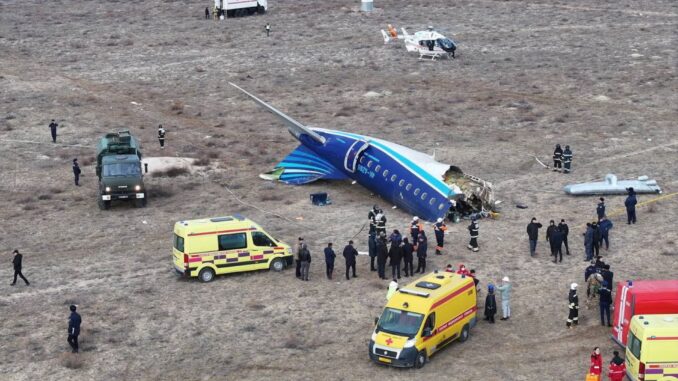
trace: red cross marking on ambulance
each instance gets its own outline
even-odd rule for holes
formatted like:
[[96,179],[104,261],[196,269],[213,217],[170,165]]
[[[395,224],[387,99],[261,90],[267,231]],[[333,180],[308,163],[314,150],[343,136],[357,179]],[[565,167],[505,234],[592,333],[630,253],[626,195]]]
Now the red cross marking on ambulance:
[[389,338],[385,341],[386,343],[386,344],[390,346],[393,342],[394,341],[390,338]]

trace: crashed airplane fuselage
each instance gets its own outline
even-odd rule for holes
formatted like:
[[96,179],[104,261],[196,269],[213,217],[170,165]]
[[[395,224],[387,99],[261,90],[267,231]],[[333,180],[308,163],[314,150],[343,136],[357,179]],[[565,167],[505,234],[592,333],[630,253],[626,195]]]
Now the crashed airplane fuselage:
[[231,84],[286,123],[291,134],[302,144],[280,162],[273,171],[262,175],[264,179],[281,181],[290,184],[304,184],[321,179],[341,180],[351,179],[400,208],[429,221],[446,216],[453,202],[461,204],[470,211],[491,210],[494,205],[492,185],[473,176],[464,174],[457,167],[437,162],[430,156],[403,146],[384,140],[358,134],[305,126],[237,86]]

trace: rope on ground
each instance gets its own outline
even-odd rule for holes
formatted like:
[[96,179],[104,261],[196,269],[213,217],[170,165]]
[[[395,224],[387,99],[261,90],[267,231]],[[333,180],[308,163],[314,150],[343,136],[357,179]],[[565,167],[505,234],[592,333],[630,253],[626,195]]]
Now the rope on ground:
[[254,205],[243,201],[227,186],[222,184],[222,185],[237,201],[243,205],[254,208],[255,209],[266,214],[269,214],[290,222],[296,223],[298,222],[288,218],[273,212],[268,211],[258,207]]

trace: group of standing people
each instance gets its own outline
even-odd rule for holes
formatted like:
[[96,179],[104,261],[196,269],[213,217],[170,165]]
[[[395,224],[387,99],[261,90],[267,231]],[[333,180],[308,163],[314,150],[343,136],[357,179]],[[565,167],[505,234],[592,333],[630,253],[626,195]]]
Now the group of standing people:
[[[625,378],[626,370],[624,359],[619,356],[619,352],[615,350],[613,353],[613,357],[609,363],[608,368],[608,376],[610,381],[621,381]],[[599,347],[595,347],[590,357],[591,363],[590,361],[589,375],[597,376],[599,380],[603,373],[602,365],[602,355]]]
[[[557,226],[554,220],[550,220],[549,225],[547,228],[545,237],[550,246],[551,254],[553,257],[553,262],[558,263],[562,262],[563,255],[562,248],[565,247],[566,255],[570,255],[568,241],[569,227],[563,218]],[[539,233],[539,229],[543,227],[543,225],[537,221],[537,217],[533,217],[528,225],[526,229],[529,242],[530,255],[533,257],[537,255],[536,250]]]
[[553,155],[553,171],[560,172],[567,174],[571,173],[571,167],[573,155],[569,145],[566,145],[564,150],[562,149],[560,144],[556,144]]

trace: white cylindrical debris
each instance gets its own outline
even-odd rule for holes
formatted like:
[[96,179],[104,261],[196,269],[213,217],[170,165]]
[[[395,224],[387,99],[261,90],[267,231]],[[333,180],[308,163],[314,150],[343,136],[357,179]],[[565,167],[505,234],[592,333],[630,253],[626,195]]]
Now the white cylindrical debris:
[[361,11],[367,12],[371,12],[373,9],[373,0],[361,0]]

